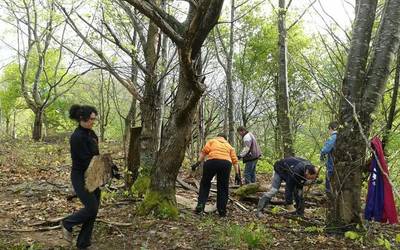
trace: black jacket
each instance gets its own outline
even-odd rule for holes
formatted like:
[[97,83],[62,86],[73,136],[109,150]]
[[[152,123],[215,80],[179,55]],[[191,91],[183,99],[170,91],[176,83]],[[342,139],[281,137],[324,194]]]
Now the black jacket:
[[288,204],[292,204],[291,203],[293,199],[293,194],[296,189],[302,189],[306,181],[305,174],[307,167],[312,166],[311,162],[305,159],[298,157],[288,157],[278,161],[274,165],[274,170],[281,178],[285,180],[286,184],[285,193],[285,199]]
[[72,162],[72,170],[80,170],[84,172],[88,167],[93,156],[95,155],[99,155],[98,138],[93,130],[84,128],[80,126],[78,126],[73,133],[70,138],[70,146]]

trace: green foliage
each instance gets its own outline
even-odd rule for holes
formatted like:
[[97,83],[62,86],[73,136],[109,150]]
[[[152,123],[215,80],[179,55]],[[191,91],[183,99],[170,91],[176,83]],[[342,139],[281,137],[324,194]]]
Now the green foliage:
[[354,231],[346,231],[345,233],[345,237],[352,240],[356,240],[361,238],[362,236],[358,233]]
[[24,103],[19,99],[21,96],[21,89],[19,83],[15,82],[13,78],[17,72],[18,69],[15,64],[11,64],[6,67],[0,79],[0,107],[2,114],[6,119],[10,119],[10,117],[13,111],[19,108],[22,108]]
[[110,202],[115,201],[115,200],[117,196],[117,192],[115,191],[111,191],[103,190],[101,193],[101,201],[104,202]]
[[395,240],[396,244],[400,244],[400,233],[396,235]]
[[273,170],[273,166],[270,162],[270,161],[266,159],[266,155],[265,157],[263,156],[262,158],[257,161],[257,172],[260,173],[265,173],[272,174]]
[[320,227],[314,226],[308,226],[310,227],[306,227],[304,230],[305,232],[310,233],[322,233],[324,230],[325,229]]
[[380,237],[378,237],[377,241],[377,245],[380,246],[384,247],[385,249],[390,250],[391,248],[391,244],[389,240],[387,240],[381,233]]
[[140,197],[143,197],[146,193],[150,184],[150,177],[148,176],[140,175],[135,182],[131,188],[131,189],[132,194],[134,194]]
[[227,247],[227,243],[231,246],[236,248],[240,248],[245,247],[249,249],[264,249],[269,246],[273,242],[273,237],[263,224],[249,223],[245,225],[229,224],[216,228],[216,238],[215,243],[220,247]]

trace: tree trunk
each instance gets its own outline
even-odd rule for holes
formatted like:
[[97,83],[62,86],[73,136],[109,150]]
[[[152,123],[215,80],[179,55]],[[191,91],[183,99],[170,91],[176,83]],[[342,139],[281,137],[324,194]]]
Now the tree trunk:
[[5,119],[6,123],[6,134],[9,135],[10,131],[10,118],[8,115]]
[[137,111],[136,102],[137,102],[135,97],[132,97],[132,98],[129,110],[127,115],[125,119],[124,120],[124,127],[125,125],[124,132],[124,139],[125,145],[126,145],[130,137],[131,128],[135,127],[136,123],[136,115]]
[[285,0],[279,0],[279,10],[278,21],[279,39],[278,43],[279,51],[279,71],[276,100],[278,116],[277,119],[278,123],[277,126],[279,126],[281,132],[282,144],[285,157],[294,155],[292,136],[290,120],[289,115],[289,95],[288,90],[287,67],[287,43],[286,39],[287,33],[285,21],[286,15],[286,11]]
[[[361,175],[365,160],[366,146],[361,131],[368,138],[372,122],[371,115],[375,110],[384,90],[389,73],[389,67],[395,51],[397,50],[400,33],[400,0],[391,0],[387,1],[382,15],[382,19],[376,37],[374,52],[369,66],[366,71],[366,65],[372,29],[376,12],[377,0],[360,1],[359,10],[354,25],[352,38],[347,63],[346,72],[342,88],[343,96],[340,103],[340,111],[339,118],[340,126],[335,153],[335,170],[332,182],[333,190],[327,218],[328,225],[346,230],[347,229],[361,223]],[[358,121],[353,117],[357,115]]]
[[192,129],[198,108],[198,104],[201,97],[205,90],[204,79],[195,69],[199,58],[201,48],[210,31],[216,24],[222,8],[223,0],[199,1],[197,6],[190,4],[186,22],[182,23],[161,9],[154,7],[154,2],[147,0],[126,0],[157,24],[171,39],[178,46],[179,62],[179,80],[173,106],[171,112],[162,140],[160,149],[157,153],[156,160],[151,172],[151,178],[150,185],[144,200],[139,208],[139,213],[147,214],[153,211],[159,216],[164,217],[175,217],[179,214],[176,207],[175,188],[175,182],[189,142]]
[[389,135],[391,131],[395,117],[396,113],[397,113],[396,108],[397,100],[398,96],[398,92],[400,80],[400,50],[397,51],[397,56],[396,69],[394,83],[389,112],[388,116],[387,121],[383,135],[383,139],[382,141],[384,149],[389,140]]
[[[157,126],[157,138],[156,142],[157,146],[157,151],[160,149],[162,132],[163,126],[163,121],[165,110],[165,93],[166,77],[165,75],[168,69],[167,70],[168,42],[168,38],[164,33],[162,36],[161,63],[161,67],[164,71],[162,77],[163,78],[159,80],[159,90],[158,95],[157,106],[159,109],[159,115],[158,113],[156,128]],[[165,4],[165,1],[163,1],[163,4]]]
[[140,140],[139,140],[141,133],[141,127],[137,127],[133,128],[130,128],[130,133],[129,149],[127,158],[127,164],[128,174],[124,177],[126,178],[125,180],[126,186],[130,189],[134,182],[135,182],[139,175],[140,159]]
[[33,129],[32,137],[34,141],[38,141],[41,140],[42,136],[43,117],[43,110],[39,108],[35,111],[35,117]]
[[196,153],[195,157],[197,160],[197,157],[200,152],[205,144],[205,134],[204,115],[204,98],[202,97],[199,102],[198,117],[198,140]]
[[235,8],[235,1],[231,0],[231,8],[230,17],[231,21],[230,24],[229,45],[229,49],[227,57],[227,65],[226,70],[227,68],[226,75],[227,79],[228,101],[228,110],[229,128],[229,132],[228,137],[229,143],[233,146],[235,146],[235,131],[234,108],[234,93],[233,89],[232,68],[233,59],[234,43],[234,36],[233,38],[234,30]]
[[150,174],[151,166],[153,165],[158,146],[157,143],[157,122],[160,118],[160,109],[158,101],[158,95],[156,70],[157,58],[158,28],[156,24],[150,21],[148,30],[146,44],[143,45],[146,64],[145,86],[143,100],[140,104],[141,117],[142,129],[140,139],[140,149],[141,151],[140,156],[141,172],[144,176],[148,176]]
[[190,140],[191,130],[195,120],[198,108],[198,104],[204,89],[193,91],[193,86],[197,85],[200,80],[193,68],[192,59],[190,59],[190,49],[179,49],[180,69],[179,83],[173,109],[175,112],[172,113],[170,120],[163,136],[162,145],[159,152],[151,175],[151,179],[149,189],[141,206],[138,211],[144,214],[154,210],[160,217],[176,217],[178,213],[176,206],[175,191],[175,183],[179,168],[184,158],[186,148]]
[[[127,115],[125,119],[125,129],[124,138],[125,146],[127,143],[129,139],[130,141],[130,136],[131,128],[135,127],[136,123],[137,105],[137,101],[135,97],[132,97],[130,108]],[[138,75],[138,67],[136,63],[136,55],[135,50],[134,48],[131,54],[131,79],[132,83],[137,83]],[[137,35],[136,29],[133,33],[132,40],[132,44],[135,49],[137,46]]]

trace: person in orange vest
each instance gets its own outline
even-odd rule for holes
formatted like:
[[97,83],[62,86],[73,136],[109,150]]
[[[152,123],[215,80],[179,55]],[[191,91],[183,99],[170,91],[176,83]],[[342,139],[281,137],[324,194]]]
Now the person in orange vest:
[[238,158],[234,149],[226,139],[226,134],[220,133],[214,138],[209,140],[203,148],[199,155],[198,161],[192,165],[192,171],[204,161],[202,178],[201,180],[197,206],[196,207],[195,212],[199,214],[204,212],[205,205],[208,199],[212,179],[216,174],[217,180],[217,209],[220,216],[222,217],[226,216],[226,209],[229,192],[229,182],[230,172],[233,164],[237,175],[239,172]]

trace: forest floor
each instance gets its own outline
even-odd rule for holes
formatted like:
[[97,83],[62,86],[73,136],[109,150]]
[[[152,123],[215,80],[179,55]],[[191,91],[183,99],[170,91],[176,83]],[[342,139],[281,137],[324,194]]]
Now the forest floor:
[[[324,223],[325,206],[322,198],[312,195],[322,191],[322,185],[313,187],[307,198],[309,202],[304,217],[300,219],[284,215],[284,210],[281,206],[269,207],[267,215],[260,220],[254,216],[255,203],[240,201],[249,211],[244,211],[232,202],[228,203],[228,217],[222,218],[215,214],[197,215],[190,209],[180,206],[180,214],[177,220],[157,219],[151,216],[141,217],[134,213],[141,199],[137,197],[130,197],[125,190],[103,191],[102,204],[94,230],[93,239],[94,249],[114,250],[127,249],[379,249],[400,248],[400,227],[375,223],[369,223],[367,231],[350,233],[346,236],[326,233]],[[76,198],[68,202],[67,197],[71,192],[69,176],[70,168],[70,159],[67,141],[33,143],[21,141],[0,141],[0,249],[71,249],[62,238],[57,221],[82,206]],[[105,143],[102,150],[114,152],[117,157],[122,157],[122,151],[116,143]],[[195,192],[178,187],[176,193],[195,202],[197,197]],[[258,174],[259,181],[267,186],[270,174]],[[190,181],[188,169],[182,169],[180,175],[183,180]],[[113,181],[111,187],[121,186],[123,182]],[[215,197],[211,197],[211,203],[215,203]],[[78,230],[74,230],[75,237]]]

